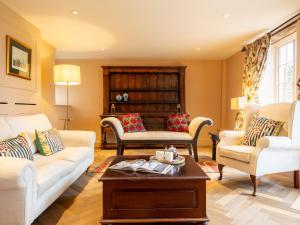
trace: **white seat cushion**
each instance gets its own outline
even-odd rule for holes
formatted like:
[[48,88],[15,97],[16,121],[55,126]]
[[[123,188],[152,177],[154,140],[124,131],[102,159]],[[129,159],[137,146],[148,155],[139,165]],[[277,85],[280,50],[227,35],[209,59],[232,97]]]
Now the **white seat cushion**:
[[250,157],[252,152],[254,151],[255,147],[251,146],[241,145],[237,145],[233,146],[229,146],[221,147],[219,151],[220,156],[229,158],[245,162],[250,162]]
[[72,161],[60,160],[53,160],[45,159],[42,157],[35,157],[35,162],[37,170],[37,180],[38,192],[38,196],[42,195],[45,192],[50,188],[56,184],[60,179],[69,174],[75,169],[75,163],[71,162]]
[[85,160],[89,158],[93,157],[93,149],[92,149],[88,147],[66,147],[64,150],[59,152],[55,154],[56,159],[64,160],[72,162],[76,164],[76,165],[79,164]]
[[191,140],[193,139],[191,135],[189,133],[183,132],[179,132],[161,131],[145,131],[147,132],[142,132],[126,133],[122,136],[122,140]]
[[59,160],[64,160],[72,162],[76,164],[76,165],[82,162],[86,159],[92,157],[93,157],[93,151],[91,148],[87,147],[66,147],[65,149],[54,154],[49,156],[44,156],[38,153],[36,154],[34,154],[34,160],[36,165],[41,165],[51,163],[52,161]]

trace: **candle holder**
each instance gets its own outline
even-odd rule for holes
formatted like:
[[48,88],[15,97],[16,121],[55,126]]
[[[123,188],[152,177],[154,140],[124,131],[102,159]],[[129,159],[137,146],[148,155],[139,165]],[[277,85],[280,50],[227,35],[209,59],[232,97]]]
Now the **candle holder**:
[[112,104],[111,107],[111,114],[114,115],[115,115],[115,104]]

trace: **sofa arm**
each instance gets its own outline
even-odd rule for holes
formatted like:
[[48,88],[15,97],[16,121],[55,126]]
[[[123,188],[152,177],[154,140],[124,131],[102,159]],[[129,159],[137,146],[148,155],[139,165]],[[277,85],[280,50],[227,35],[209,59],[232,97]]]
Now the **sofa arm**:
[[189,134],[194,138],[198,138],[198,136],[203,126],[207,125],[210,126],[214,123],[213,122],[210,118],[201,117],[197,117],[193,119],[192,120],[189,125],[188,130],[189,128]]
[[101,126],[105,127],[109,126],[112,127],[113,130],[115,134],[117,140],[120,140],[122,137],[124,133],[124,130],[122,125],[119,119],[118,119],[114,117],[108,117],[101,120]]
[[94,145],[96,140],[96,136],[95,132],[90,131],[86,131],[68,130],[60,130],[59,132],[62,138],[64,145],[68,147],[80,147],[84,146],[92,148],[94,148]]
[[259,149],[269,148],[276,149],[287,149],[292,148],[292,141],[290,138],[282,136],[266,136],[261,138],[260,138],[257,143],[257,146],[255,146]]
[[33,162],[29,160],[25,159],[5,157],[0,157],[0,218],[1,224],[23,224],[28,225],[32,223],[34,218],[34,208],[36,203],[37,193],[37,177],[36,168]]

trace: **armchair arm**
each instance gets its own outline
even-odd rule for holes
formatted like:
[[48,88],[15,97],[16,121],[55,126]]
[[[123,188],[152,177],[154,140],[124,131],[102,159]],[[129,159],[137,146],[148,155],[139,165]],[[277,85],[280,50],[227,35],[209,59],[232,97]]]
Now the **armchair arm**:
[[207,125],[210,126],[214,123],[213,122],[210,118],[200,117],[195,117],[190,123],[188,128],[189,130],[189,134],[194,138],[192,139],[198,138],[200,132],[203,126]]
[[34,163],[26,159],[15,158],[5,157],[0,157],[0,214],[0,223],[7,224],[23,224],[28,225],[33,222],[34,209],[35,203],[37,196],[37,176],[36,169]]
[[257,148],[259,149],[270,148],[277,149],[281,149],[292,148],[292,141],[290,138],[283,136],[267,136],[260,138],[257,143]]
[[239,143],[241,139],[245,135],[245,131],[241,131],[227,130],[223,130],[225,131],[221,131],[219,135],[220,139],[220,141],[219,145],[234,145],[239,144]]
[[113,130],[115,134],[117,140],[120,140],[124,133],[124,130],[122,125],[119,119],[118,119],[114,117],[108,117],[101,120],[101,126],[105,127],[108,126],[112,127]]
[[96,140],[96,136],[95,132],[90,131],[86,131],[68,130],[60,130],[59,132],[62,138],[64,145],[68,146],[69,147],[79,147],[84,146],[92,148],[94,148],[95,140]]

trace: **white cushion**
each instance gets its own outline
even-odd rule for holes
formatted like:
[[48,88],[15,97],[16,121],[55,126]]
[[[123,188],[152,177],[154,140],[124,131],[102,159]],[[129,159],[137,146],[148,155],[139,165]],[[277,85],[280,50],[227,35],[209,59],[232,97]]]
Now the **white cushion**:
[[285,122],[279,134],[279,136],[287,136],[288,134],[288,123],[290,114],[290,110],[292,105],[291,103],[277,103],[273,104],[270,104],[263,107],[259,110],[259,116],[261,116],[278,121],[280,121]]
[[145,131],[147,132],[142,132],[126,133],[122,136],[122,140],[191,140],[194,138],[188,133],[184,132],[180,132],[160,131]]
[[[73,171],[75,168],[75,164],[72,162],[64,160],[45,160],[42,158],[35,158],[35,163],[37,170],[37,176],[38,196],[39,196],[45,192],[50,188],[53,186],[62,178]],[[43,160],[38,160],[41,159]]]
[[0,141],[3,140],[5,140],[14,136],[13,132],[12,131],[3,117],[0,117]]
[[79,164],[85,160],[89,158],[93,157],[93,149],[92,149],[88,147],[68,147],[61,151],[55,154],[56,159],[64,160],[72,162],[76,164],[76,165]]
[[20,116],[13,116],[7,117],[5,118],[8,124],[12,131],[15,136],[21,133],[21,132],[25,132],[29,138],[30,140],[30,146],[33,152],[33,154],[37,152],[37,150],[34,143],[35,137],[35,130],[37,130],[44,131],[52,128],[52,126],[49,121],[45,114],[34,114],[36,115]]
[[232,146],[225,146],[220,148],[219,153],[220,156],[229,158],[245,162],[250,162],[250,157],[252,152],[254,151],[255,147],[251,146],[241,145],[236,145]]

